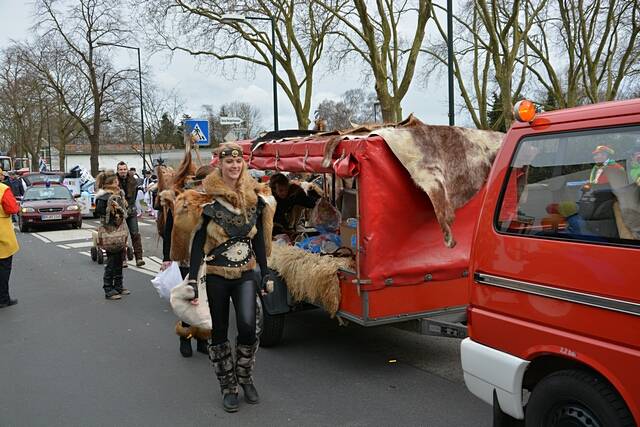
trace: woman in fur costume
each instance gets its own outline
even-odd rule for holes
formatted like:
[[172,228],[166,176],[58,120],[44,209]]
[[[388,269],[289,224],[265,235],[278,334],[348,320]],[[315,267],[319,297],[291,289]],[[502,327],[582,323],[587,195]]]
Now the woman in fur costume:
[[[213,202],[203,206],[199,227],[192,241],[189,280],[196,292],[193,303],[197,305],[197,288],[196,281],[200,264],[206,262],[206,289],[213,327],[209,353],[215,372],[220,384],[225,412],[235,412],[238,408],[238,385],[242,386],[247,403],[258,403],[259,397],[252,378],[258,342],[256,331],[256,288],[269,281],[267,266],[267,257],[270,252],[275,202],[267,186],[256,182],[249,174],[239,145],[229,143],[220,145],[217,151],[219,161],[217,169],[206,177],[203,183],[204,192],[213,198]],[[235,363],[228,337],[229,313],[230,298],[234,304],[238,333],[235,350]],[[260,266],[261,278],[254,271],[257,262]]]
[[[198,168],[195,172],[195,180],[188,181],[180,178],[192,172],[190,152],[183,162],[176,176],[177,186],[172,182],[171,188],[162,190],[159,195],[161,200],[163,225],[162,235],[163,241],[163,260],[161,271],[169,267],[172,261],[180,262],[180,272],[184,278],[189,273],[188,262],[189,254],[187,245],[178,243],[178,239],[185,235],[190,236],[193,228],[185,233],[177,227],[175,236],[176,244],[173,244],[174,216],[175,202],[179,198],[178,204],[183,204],[181,195],[184,191],[184,187],[196,186],[206,175],[212,171],[213,167],[208,165]],[[182,357],[191,357],[193,353],[190,339],[195,338],[197,342],[196,351],[208,355],[208,340],[210,336],[210,331],[190,325],[183,321],[178,320],[175,329],[176,333],[179,337],[179,349]],[[210,197],[205,200],[210,202]],[[193,175],[189,179],[194,179]]]
[[[95,186],[99,189],[95,199],[96,206],[94,211],[101,219],[103,225],[119,226],[126,220],[127,214],[127,204],[124,192],[119,188],[119,184],[117,176],[113,170],[108,170],[98,175]],[[105,294],[105,298],[109,300],[117,300],[121,299],[121,295],[129,295],[130,291],[123,287],[122,263],[124,248],[116,252],[107,252],[107,260],[103,277],[103,287]]]

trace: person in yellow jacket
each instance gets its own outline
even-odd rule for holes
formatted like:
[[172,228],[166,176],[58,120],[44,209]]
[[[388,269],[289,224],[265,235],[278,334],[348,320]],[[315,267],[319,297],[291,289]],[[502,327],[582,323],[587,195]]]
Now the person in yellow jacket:
[[19,246],[16,237],[11,218],[13,214],[18,213],[19,209],[17,202],[11,190],[7,185],[0,183],[0,308],[4,308],[18,303],[17,299],[11,299],[9,293],[9,280],[12,267],[12,257],[19,250]]

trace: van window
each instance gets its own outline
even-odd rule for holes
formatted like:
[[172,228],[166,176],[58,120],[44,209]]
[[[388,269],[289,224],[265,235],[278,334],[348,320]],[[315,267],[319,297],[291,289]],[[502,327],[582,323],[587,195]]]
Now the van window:
[[522,138],[517,148],[501,198],[500,207],[496,220],[497,231],[513,234],[594,242],[640,245],[640,126],[628,127],[566,133]]

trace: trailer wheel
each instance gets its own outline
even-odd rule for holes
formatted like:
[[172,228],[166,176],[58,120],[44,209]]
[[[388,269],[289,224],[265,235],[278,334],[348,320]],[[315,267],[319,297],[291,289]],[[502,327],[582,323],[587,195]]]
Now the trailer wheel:
[[603,378],[585,371],[573,370],[563,370],[552,374],[541,380],[534,388],[526,408],[525,421],[527,427],[548,427],[569,425],[573,426],[596,427],[630,427],[635,425],[632,417],[625,403],[615,389]]
[[102,249],[100,248],[98,248],[97,251],[97,260],[98,264],[103,264],[104,262],[104,254]]
[[94,246],[92,246],[90,250],[91,257],[92,261],[96,262],[97,260],[97,248]]
[[265,310],[260,297],[258,300],[261,306],[262,316],[262,325],[260,339],[260,347],[270,347],[278,345],[282,341],[285,319],[286,314],[271,315]]

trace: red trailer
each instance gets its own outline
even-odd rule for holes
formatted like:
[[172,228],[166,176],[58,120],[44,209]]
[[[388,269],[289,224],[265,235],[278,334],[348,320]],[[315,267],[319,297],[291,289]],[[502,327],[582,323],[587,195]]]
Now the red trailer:
[[[330,166],[323,166],[323,157],[331,137],[311,137],[267,142],[252,150],[252,143],[248,141],[240,142],[251,169],[293,172],[306,172],[332,175],[341,178],[353,178],[353,189],[345,189],[342,198],[343,218],[345,209],[353,209],[345,215],[357,219],[355,234],[355,269],[341,269],[339,274],[340,300],[337,316],[362,326],[371,326],[410,321],[424,333],[434,332],[439,335],[443,332],[456,336],[465,336],[466,330],[452,322],[463,317],[469,297],[467,280],[471,241],[480,208],[482,190],[455,212],[455,220],[452,229],[458,243],[452,249],[445,246],[442,232],[430,200],[425,192],[415,184],[407,170],[394,154],[383,138],[379,136],[352,137],[339,142],[335,149]],[[265,328],[261,341],[263,345],[275,344],[281,339],[284,316],[292,309],[286,293],[277,291],[264,298]],[[433,323],[424,320],[439,316],[440,321]]]

